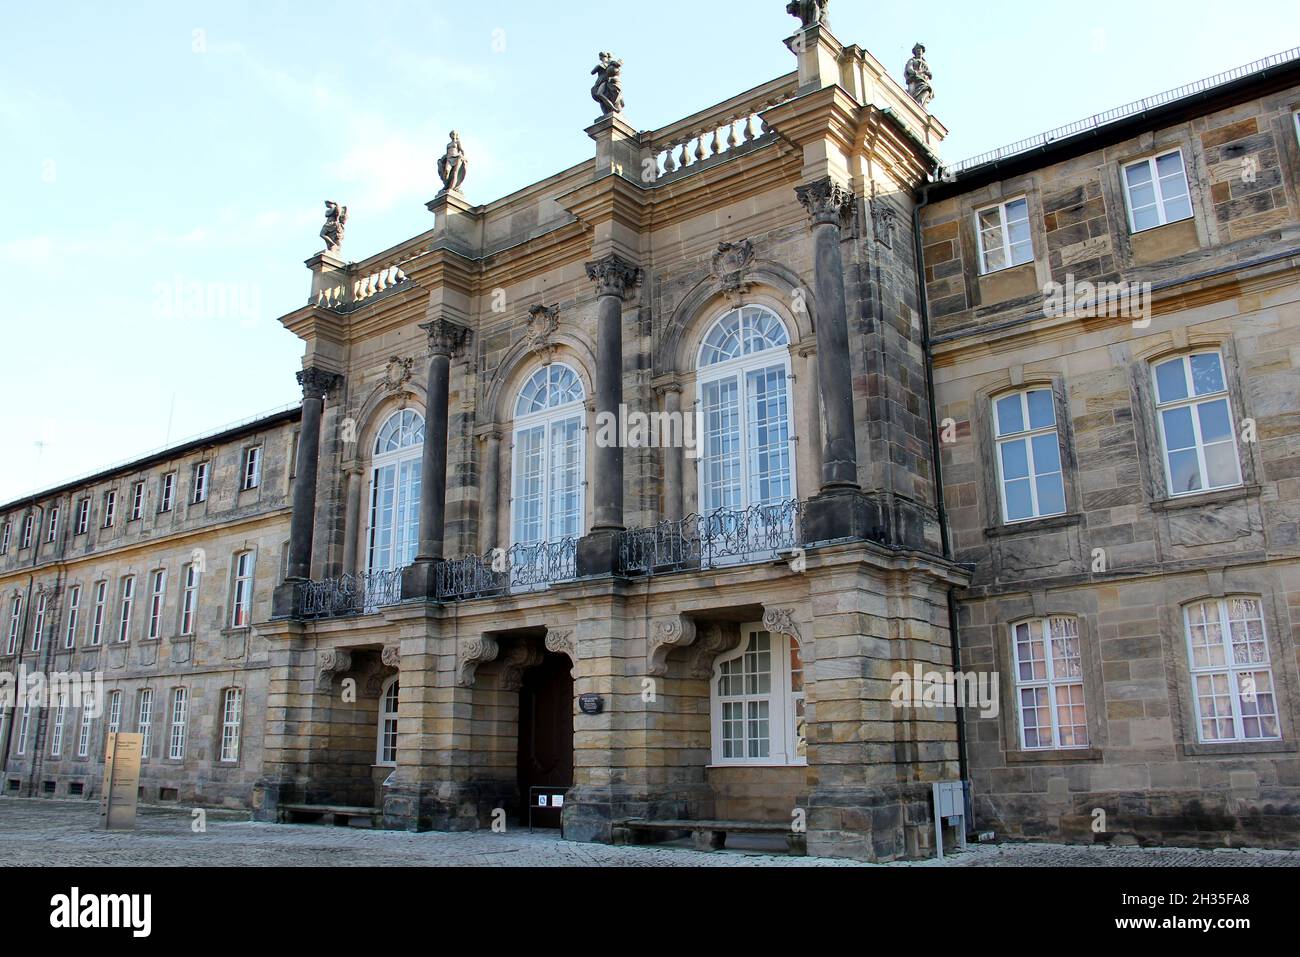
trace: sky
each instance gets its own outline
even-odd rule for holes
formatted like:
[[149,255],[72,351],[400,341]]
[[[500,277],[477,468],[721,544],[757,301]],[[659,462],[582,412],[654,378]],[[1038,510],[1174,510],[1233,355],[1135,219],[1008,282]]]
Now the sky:
[[[589,73],[602,49],[623,59],[627,120],[640,129],[655,129],[795,68],[783,41],[797,25],[780,0],[656,0],[652,3],[516,0],[347,2],[9,2],[0,41],[0,437],[0,503],[295,401],[302,346],[277,320],[306,302],[310,284],[303,262],[322,248],[323,201],[332,198],[350,207],[344,256],[359,261],[433,226],[425,204],[438,190],[435,165],[453,128],[461,133],[470,164],[464,190],[472,203],[487,203],[594,155],[584,130],[596,116]],[[835,0],[829,13],[836,36],[867,48],[899,77],[914,41],[925,42],[937,96],[930,108],[952,131],[941,153],[952,162],[1300,44],[1294,0],[1254,0],[1247,15],[1230,17],[1221,2],[1101,0],[1078,4],[999,0],[909,4]]]

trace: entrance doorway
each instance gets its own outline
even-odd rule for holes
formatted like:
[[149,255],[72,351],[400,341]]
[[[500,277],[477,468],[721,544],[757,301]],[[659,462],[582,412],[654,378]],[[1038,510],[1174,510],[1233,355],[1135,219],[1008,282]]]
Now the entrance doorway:
[[533,826],[560,829],[564,792],[573,785],[574,681],[571,673],[572,663],[566,656],[548,653],[541,664],[525,673],[520,693],[518,769],[518,782],[524,809],[524,824],[528,821],[531,807]]

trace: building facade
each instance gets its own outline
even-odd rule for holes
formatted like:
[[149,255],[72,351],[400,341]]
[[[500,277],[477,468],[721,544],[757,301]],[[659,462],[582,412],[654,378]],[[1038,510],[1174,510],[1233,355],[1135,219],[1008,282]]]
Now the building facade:
[[[1028,147],[944,169],[922,47],[899,84],[871,54],[832,35],[821,4],[794,4],[796,71],[652,133],[626,122],[617,60],[601,58],[591,160],[484,206],[465,199],[466,160],[453,133],[427,233],[359,263],[341,256],[346,210],[331,208],[306,305],[281,320],[305,345],[302,407],[0,509],[0,593],[9,643],[0,667],[103,671],[106,705],[84,731],[78,705],[6,713],[4,793],[94,794],[103,730],[150,730],[145,797],[250,806],[261,820],[284,820],[325,807],[372,808],[388,828],[471,829],[545,810],[572,840],[621,840],[630,821],[757,821],[789,824],[813,853],[885,860],[933,853],[933,784],[966,781],[973,826],[1015,838],[1294,846],[1300,833],[1299,678],[1300,546],[1300,283],[1300,59],[1287,57]],[[975,701],[906,696],[935,675],[985,692]]]

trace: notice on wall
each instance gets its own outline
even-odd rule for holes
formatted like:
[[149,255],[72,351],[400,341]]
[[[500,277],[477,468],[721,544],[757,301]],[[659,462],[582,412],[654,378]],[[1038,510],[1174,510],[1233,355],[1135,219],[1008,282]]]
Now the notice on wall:
[[107,736],[104,777],[100,810],[101,825],[106,829],[133,829],[135,825],[142,750],[142,735],[135,733],[109,733]]

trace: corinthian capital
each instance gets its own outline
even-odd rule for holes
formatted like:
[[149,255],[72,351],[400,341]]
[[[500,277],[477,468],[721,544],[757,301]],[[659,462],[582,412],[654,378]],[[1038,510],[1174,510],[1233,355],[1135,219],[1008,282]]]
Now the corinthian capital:
[[297,373],[297,381],[302,388],[304,399],[318,399],[323,400],[327,395],[341,380],[340,375],[317,368],[308,368]]
[[469,330],[465,327],[445,319],[439,318],[428,323],[422,324],[418,327],[427,333],[431,353],[435,355],[452,356],[464,345],[468,338]]
[[641,281],[642,273],[641,269],[618,255],[611,255],[586,264],[588,277],[597,285],[598,296],[615,296],[625,299],[629,291]]
[[850,212],[853,196],[849,188],[831,177],[827,177],[814,182],[796,187],[798,199],[808,212],[814,225],[840,225]]

